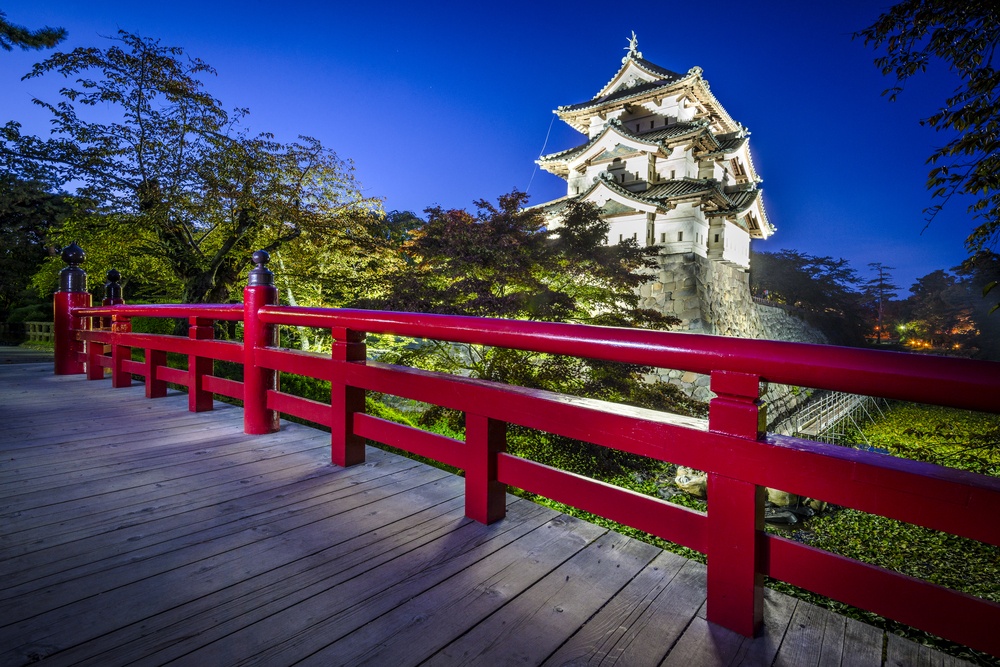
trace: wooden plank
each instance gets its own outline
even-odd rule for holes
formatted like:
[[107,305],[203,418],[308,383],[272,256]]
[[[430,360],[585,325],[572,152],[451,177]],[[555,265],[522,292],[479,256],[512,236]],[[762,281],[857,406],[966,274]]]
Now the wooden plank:
[[[85,409],[78,406],[67,406],[51,414],[33,414],[30,418],[22,419],[16,424],[8,423],[10,438],[3,445],[3,449],[33,449],[44,443],[43,438],[58,444],[60,436],[68,436],[74,434],[85,435],[94,431],[95,427],[101,431],[123,433],[121,434],[155,431],[162,421],[171,420],[190,423],[211,423],[210,415],[204,415],[205,419],[198,420],[202,413],[191,413],[180,406],[181,393],[154,400],[142,398],[142,404],[117,403],[110,405],[89,405]],[[141,416],[136,423],[129,424],[120,415]],[[109,415],[98,421],[93,416],[95,409]],[[226,406],[221,412],[239,411],[233,406]]]
[[[384,528],[360,533],[336,545],[324,541],[303,557],[286,562],[231,586],[224,587],[147,618],[125,625],[114,631],[70,648],[50,658],[53,665],[97,665],[104,667],[132,665],[155,653],[157,660],[164,661],[184,655],[199,647],[281,609],[292,605],[299,599],[334,580],[363,575],[367,570],[394,558],[404,557],[407,552],[453,530],[461,518],[462,498],[455,498],[387,523]],[[199,629],[197,633],[190,633],[192,626]]]
[[[423,664],[434,665],[495,664],[510,662],[535,665],[541,663],[549,656],[656,557],[660,550],[650,545],[609,532],[583,549],[507,604],[463,634],[460,623],[469,623],[474,616],[466,612],[464,606],[440,611],[440,619],[428,618],[436,633],[442,621],[453,624],[451,635],[460,638],[446,645]],[[361,664],[395,664],[404,660],[424,658],[425,651],[433,651],[440,638],[432,644],[429,640],[433,635],[418,628],[409,628],[379,642],[378,650],[367,652]]]
[[504,599],[507,588],[519,590],[604,533],[601,528],[547,512],[548,521],[517,524],[505,521],[486,526],[474,521],[403,558],[373,569],[364,579],[352,579],[300,603],[295,608],[274,615],[204,648],[197,657],[206,664],[292,664],[326,648],[339,664],[349,664],[370,647],[375,647],[386,635],[386,624],[373,622],[388,614],[394,628],[420,623],[428,613],[479,598],[492,605],[490,598]]
[[216,532],[224,525],[236,527],[250,520],[259,521],[276,512],[300,511],[316,503],[326,502],[331,494],[344,487],[360,492],[392,483],[414,467],[412,462],[402,460],[378,469],[377,474],[373,469],[344,471],[345,475],[335,476],[328,470],[304,480],[290,480],[295,486],[284,485],[242,496],[217,497],[214,502],[203,502],[200,508],[178,508],[175,512],[161,516],[142,511],[141,522],[117,527],[107,526],[107,530],[90,534],[57,547],[33,551],[22,557],[3,562],[3,569],[11,573],[5,575],[0,586],[0,601],[34,590],[109,569],[117,565],[133,564],[156,553],[166,545],[173,549],[201,540],[205,530]]
[[[55,628],[73,627],[74,632],[89,611],[80,602],[95,594],[103,594],[107,604],[122,587],[162,574],[171,577],[177,569],[192,569],[199,562],[221,563],[236,559],[241,551],[266,549],[272,540],[288,539],[284,535],[314,523],[313,529],[331,525],[339,515],[418,487],[448,474],[428,467],[416,474],[404,472],[393,476],[393,481],[373,488],[349,483],[325,495],[322,503],[299,502],[287,507],[281,507],[228,524],[209,527],[180,539],[154,545],[141,553],[142,557],[134,555],[121,564],[70,579],[59,586],[37,591],[0,604],[0,618],[21,617],[21,623],[0,629],[0,646],[9,638],[8,632],[29,635],[48,632]],[[163,604],[172,593],[159,593],[156,603]],[[136,601],[123,600],[122,604],[148,604],[148,600]],[[183,553],[183,559],[178,559],[177,553]],[[253,566],[240,564],[240,569]],[[371,516],[370,508],[364,515]]]
[[[319,530],[332,543],[380,525],[378,502],[400,503],[412,514],[411,498],[390,498],[447,473],[426,467],[421,475],[410,475],[389,491],[387,486],[377,496],[363,492],[353,493],[348,503],[328,503],[315,509],[290,513],[268,521],[247,521],[239,532],[219,535],[205,534],[204,539],[181,550],[171,549],[143,561],[72,581],[49,594],[37,594],[21,599],[24,607],[16,611],[22,619],[0,629],[0,647],[13,647],[0,654],[0,662],[24,654],[26,645],[68,646],[101,636],[119,627],[124,619],[142,619],[161,609],[174,607],[215,588],[231,585],[270,566],[273,558],[288,558],[288,549],[296,549],[298,536],[305,532]],[[97,599],[105,613],[95,614],[91,611]],[[5,612],[0,617],[11,618]]]
[[[9,484],[16,492],[5,496],[11,499],[37,489],[57,488],[78,479],[92,480],[127,474],[133,471],[152,469],[153,465],[160,467],[226,455],[231,451],[245,450],[251,442],[243,434],[235,432],[231,427],[226,426],[221,429],[184,430],[184,439],[176,437],[177,426],[137,443],[116,439],[105,438],[102,445],[86,448],[82,456],[61,457],[49,465],[37,465],[25,470],[13,468],[0,474],[0,484]],[[93,442],[102,440],[99,435]]]
[[[461,511],[462,499],[457,496],[450,501],[439,519],[424,529],[419,518],[427,514],[427,510],[415,514],[413,524],[396,537],[383,529],[353,538],[351,543],[322,552],[299,572],[295,572],[296,563],[276,569],[259,581],[252,580],[238,586],[240,596],[229,596],[229,588],[204,601],[198,601],[178,611],[211,603],[219,606],[205,608],[203,624],[194,619],[199,632],[182,634],[172,641],[160,632],[141,639],[136,646],[112,652],[115,658],[122,655],[140,657],[143,653],[142,646],[154,644],[160,649],[150,664],[159,664],[168,659],[192,653],[190,663],[197,663],[216,649],[197,650],[216,640],[226,641],[228,635],[260,623],[280,612],[289,613],[294,621],[297,603],[307,602],[337,586],[360,584],[362,593],[367,576],[369,585],[376,591],[391,584],[385,573],[395,567],[407,573],[419,570],[422,564],[438,561],[443,539],[452,545],[468,538],[469,534],[478,533],[480,541],[492,541],[494,548],[523,534],[545,520],[546,510],[525,501],[512,502],[512,512],[519,520],[492,530],[484,537],[481,527],[465,518]],[[251,629],[246,639],[267,647],[268,638]],[[461,481],[451,477],[443,483],[457,493],[461,488]],[[350,605],[338,597],[328,613]],[[181,629],[168,628],[167,633],[182,633],[191,621],[184,616],[185,620]],[[113,664],[146,664],[132,660]],[[141,632],[146,635],[147,620],[142,622]],[[386,533],[393,539],[382,539]],[[224,658],[229,665],[232,660]]]
[[662,664],[666,666],[687,667],[693,665],[770,665],[778,650],[796,603],[794,599],[776,593],[768,588],[764,595],[764,627],[757,638],[746,638],[720,626],[708,622],[704,617],[703,606],[673,647]]
[[[224,486],[236,484],[250,488],[261,483],[265,476],[290,473],[296,470],[302,475],[311,474],[305,471],[329,466],[322,458],[329,445],[324,438],[312,440],[312,448],[260,458],[244,463],[233,461],[233,465],[222,470],[206,470],[195,463],[173,469],[173,477],[136,485],[120,484],[118,488],[111,487],[102,492],[15,511],[9,511],[0,516],[9,527],[10,535],[0,534],[0,547],[30,544],[33,550],[72,539],[71,531],[55,531],[44,527],[69,521],[84,528],[95,521],[102,522],[108,514],[118,517],[117,527],[123,527],[136,520],[136,513],[152,512],[163,503],[185,502],[187,494],[202,492],[210,493],[223,491]],[[41,532],[35,536],[23,534],[23,530]],[[10,553],[18,553],[16,548]]]
[[887,633],[886,658],[885,663],[886,667],[974,667],[972,663],[941,653],[935,650],[891,633]]
[[705,601],[705,569],[702,564],[662,551],[652,562],[574,635],[545,660],[544,665],[658,665],[686,628]]
[[873,665],[882,665],[883,651],[885,640],[885,633],[879,629],[852,619],[846,618],[845,642],[847,646],[841,665],[843,667],[869,667]]
[[[128,477],[122,479],[118,489],[112,486],[106,492],[4,515],[6,534],[0,535],[0,547],[9,548],[22,543],[47,544],[62,542],[80,532],[85,535],[97,527],[110,522],[110,529],[119,530],[137,522],[146,522],[154,515],[159,515],[175,509],[187,511],[237,495],[246,494],[261,485],[276,484],[289,475],[302,479],[316,476],[329,467],[323,458],[328,444],[321,434],[304,438],[293,433],[294,442],[302,448],[285,453],[270,450],[265,452],[274,456],[243,463],[240,458],[233,458],[231,466],[220,470],[206,470],[193,462],[174,467],[171,480],[153,482],[142,486],[130,486]],[[397,460],[381,458],[377,452],[375,466]]]
[[58,486],[34,484],[25,492],[3,499],[0,511],[6,514],[24,510],[33,506],[40,507],[85,498],[89,496],[127,488],[159,483],[186,476],[195,471],[220,471],[239,463],[258,463],[282,454],[297,453],[294,438],[288,434],[279,434],[276,439],[268,441],[268,445],[236,452],[227,456],[213,456],[195,461],[188,460],[172,464],[160,462],[144,470],[133,471],[119,476],[111,472],[92,475],[92,479],[76,475],[66,476]]
[[[117,448],[107,440],[122,438],[121,427],[96,433],[92,431],[76,436],[60,435],[55,437],[52,443],[34,443],[29,447],[16,449],[3,446],[0,450],[8,457],[0,473],[0,480],[11,478],[17,474],[26,476],[29,472],[37,475],[55,473],[91,458],[98,458]],[[169,431],[182,428],[192,434],[217,432],[223,429],[234,430],[235,422],[229,418],[197,419],[198,415],[184,415],[183,419],[178,415],[171,414],[160,419],[149,420],[150,428],[145,431],[138,429],[129,429],[128,433],[133,439],[129,444],[128,452],[162,446],[162,441],[177,437]],[[67,459],[56,455],[69,449],[73,450],[73,460]],[[141,418],[146,423],[146,415]]]
[[845,618],[833,614],[814,605],[799,601],[794,611],[774,663],[774,667],[796,667],[807,664],[822,665],[840,665],[844,656],[844,643],[846,627]]

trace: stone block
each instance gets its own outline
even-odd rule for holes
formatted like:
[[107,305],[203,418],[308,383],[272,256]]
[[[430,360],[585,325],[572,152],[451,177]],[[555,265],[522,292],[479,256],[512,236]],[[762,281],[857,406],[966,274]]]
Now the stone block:
[[714,398],[715,394],[711,390],[706,387],[696,387],[691,395],[695,399],[700,401],[707,402]]

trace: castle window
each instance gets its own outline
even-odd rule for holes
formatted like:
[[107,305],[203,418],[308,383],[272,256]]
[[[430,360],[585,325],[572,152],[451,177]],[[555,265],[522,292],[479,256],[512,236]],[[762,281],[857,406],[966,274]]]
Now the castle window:
[[714,237],[714,242],[717,243],[719,242],[719,234],[715,234]]
[[664,232],[665,233],[661,233],[661,243],[666,243],[666,233]]
[[619,243],[623,242],[623,234],[619,234]]
[[678,242],[682,242],[683,240],[683,231],[679,231],[677,236],[678,236],[677,240]]
[[637,240],[637,233],[633,233],[633,237],[632,238],[633,240]]
[[671,179],[675,179],[676,174],[676,170],[671,170],[671,174],[670,177]]
[[655,120],[654,122],[652,119],[650,122],[650,129],[653,129]]

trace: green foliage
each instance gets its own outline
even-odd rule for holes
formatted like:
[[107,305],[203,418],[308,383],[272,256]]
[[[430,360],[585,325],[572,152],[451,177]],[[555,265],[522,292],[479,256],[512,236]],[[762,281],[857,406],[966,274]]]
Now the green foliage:
[[988,251],[981,251],[950,271],[937,270],[918,279],[910,289],[911,296],[899,305],[897,328],[901,341],[915,351],[928,351],[938,354],[953,354],[1000,361],[1000,318],[991,316],[992,304],[985,296],[986,288],[1000,276],[1000,256]]
[[[176,329],[176,321],[172,318],[137,317],[131,319],[131,330],[135,333],[143,333],[167,335],[171,335],[175,333]],[[185,365],[187,360],[184,356]]]
[[[547,229],[540,211],[523,208],[527,196],[516,191],[499,198],[497,206],[479,200],[475,216],[463,210],[427,209],[428,222],[409,231],[409,240],[402,244],[405,260],[395,266],[385,296],[364,302],[366,306],[395,310],[539,320],[587,322],[610,325],[667,328],[677,320],[639,307],[635,288],[645,280],[641,271],[655,267],[655,250],[641,249],[633,243],[605,246],[608,225],[592,205],[572,204],[557,229]],[[641,380],[649,368],[479,346],[405,342],[401,344],[382,338],[377,342],[384,360],[512,384],[661,408],[685,403],[673,387],[652,388]]]
[[23,50],[51,48],[64,39],[68,33],[62,28],[45,27],[33,31],[23,26],[10,23],[7,19],[5,12],[0,11],[0,48],[6,51],[12,51],[15,45]]
[[558,229],[546,229],[543,215],[536,210],[523,208],[528,196],[516,191],[500,197],[497,206],[482,200],[476,202],[478,213],[429,207],[427,223],[411,231],[411,237],[402,247],[407,260],[393,280],[392,293],[374,304],[396,310],[543,320],[668,326],[675,321],[638,308],[638,296],[631,291],[645,280],[639,270],[655,268],[655,252],[632,244],[603,245],[609,227],[595,207],[580,203],[571,204]]
[[890,302],[900,288],[891,281],[891,272],[896,268],[887,266],[880,262],[874,262],[867,265],[875,273],[872,277],[862,283],[862,293],[870,313],[870,320],[874,322],[874,326],[876,342],[880,344],[886,336],[885,331]]
[[1000,255],[994,252],[983,250],[976,253],[954,270],[962,279],[970,293],[971,309],[971,318],[976,324],[978,356],[1000,362],[1000,318],[997,314],[998,307],[994,296],[1000,292],[995,288],[1000,281]]
[[974,199],[968,210],[981,222],[965,241],[971,252],[992,246],[1000,236],[1000,151],[997,147],[997,137],[1000,130],[1000,71],[995,68],[994,54],[1000,40],[1000,8],[994,0],[903,0],[884,13],[870,26],[855,35],[864,39],[865,44],[885,53],[874,60],[884,75],[895,77],[895,84],[884,92],[892,101],[901,93],[907,79],[926,70],[933,60],[945,64],[957,80],[955,89],[931,115],[920,123],[945,133],[947,141],[930,155],[927,162],[932,165],[926,185],[940,202],[928,209],[928,224],[955,193],[967,194]]
[[[78,183],[80,194],[96,204],[96,215],[74,217],[58,234],[63,238],[73,235],[93,257],[114,258],[126,279],[154,284],[152,292],[167,293],[187,303],[227,303],[249,267],[251,253],[256,249],[278,250],[307,233],[320,240],[344,234],[352,215],[379,211],[379,203],[362,195],[351,165],[310,137],[284,145],[266,133],[252,135],[240,125],[248,111],[224,112],[222,104],[205,90],[203,78],[216,73],[207,63],[157,41],[122,31],[107,49],[80,48],[68,53],[56,53],[33,68],[26,78],[58,75],[68,80],[58,102],[35,100],[51,117],[53,131],[50,139],[22,135],[18,123],[9,121],[0,132],[0,159],[25,173],[36,173],[58,183]],[[114,116],[112,121],[89,119],[92,106]],[[138,257],[136,266],[124,267],[129,257]],[[47,282],[51,266],[37,282]]]
[[53,308],[50,302],[44,303],[35,303],[21,306],[11,309],[8,316],[7,321],[12,323],[29,322],[48,322],[53,320]]
[[[1000,603],[1000,548],[994,546],[851,509],[845,508],[810,520],[809,529],[813,546]],[[894,455],[1000,477],[1000,416],[925,405],[899,404],[881,419],[863,429],[869,443]],[[837,610],[876,624],[913,639],[985,664],[998,664],[990,658],[864,612],[832,603]]]
[[873,446],[885,449],[896,456],[939,464],[988,475],[1000,476],[1000,416],[984,413],[933,406],[905,404],[896,406],[882,419],[864,429],[867,440]]
[[[0,174],[0,321],[6,320],[12,309],[19,305],[29,304],[35,299],[28,291],[32,274],[50,254],[50,229],[57,225],[79,206],[79,202],[63,194],[52,194],[45,183],[21,179],[12,174]],[[44,294],[45,298],[54,290],[55,282]],[[44,320],[51,320],[51,304]]]
[[826,333],[833,343],[855,345],[863,343],[866,328],[861,296],[857,289],[861,281],[846,260],[815,256],[785,249],[773,253],[752,251],[751,260],[750,283],[752,295],[798,309],[808,322]]

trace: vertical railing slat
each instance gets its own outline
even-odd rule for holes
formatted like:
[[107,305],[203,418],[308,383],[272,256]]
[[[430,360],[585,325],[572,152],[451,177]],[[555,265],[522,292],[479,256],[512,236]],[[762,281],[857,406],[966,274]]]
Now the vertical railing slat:
[[[209,411],[213,409],[213,394],[204,389],[203,384],[205,375],[212,375],[214,371],[214,362],[212,358],[191,354],[188,358],[188,401],[189,411],[194,412]],[[188,337],[193,340],[210,340],[214,338],[214,320],[191,316],[189,320]]]
[[132,382],[132,375],[125,368],[124,362],[131,359],[131,347],[120,343],[120,341],[125,334],[131,333],[131,317],[116,314],[111,317],[112,341],[112,388],[121,388],[130,386]]
[[[335,364],[334,376],[331,380],[331,462],[345,468],[365,461],[365,440],[354,433],[353,422],[353,414],[365,412],[365,390],[347,385],[344,376],[345,367],[341,364]],[[338,328],[332,330],[334,341],[332,347],[332,359],[341,362],[364,362],[367,355],[364,332]]]
[[506,423],[483,416],[467,413],[466,418],[466,454],[467,466],[465,471],[466,485],[466,516],[481,523],[489,524],[504,518],[506,509],[506,485],[498,481],[497,474],[498,455],[506,450]]
[[[764,546],[764,489],[752,483],[708,473],[708,530],[707,619],[745,636],[755,636],[763,623],[763,597],[762,550]],[[709,431],[755,440],[763,436],[764,411],[760,403],[760,377],[753,374],[717,371],[711,375],[711,389],[718,395],[709,403]]]

